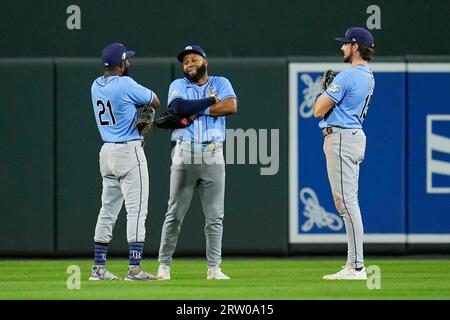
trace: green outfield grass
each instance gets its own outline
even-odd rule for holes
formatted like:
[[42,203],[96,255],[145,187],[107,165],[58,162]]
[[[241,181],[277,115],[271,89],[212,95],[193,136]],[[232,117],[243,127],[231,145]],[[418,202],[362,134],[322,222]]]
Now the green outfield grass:
[[[366,259],[366,265],[378,265],[381,270],[381,289],[368,289],[366,281],[327,281],[321,279],[322,275],[337,272],[343,261],[335,259],[283,259],[225,259],[221,267],[232,279],[228,281],[216,281],[206,280],[206,261],[201,259],[175,259],[172,268],[172,281],[133,282],[119,281],[114,282],[98,281],[88,281],[92,260],[0,260],[0,299],[111,299],[216,300],[220,300],[337,299],[450,299],[450,260],[442,259],[428,260],[393,259]],[[81,290],[70,290],[66,288],[66,280],[69,275],[65,271],[69,265],[78,265],[81,270]],[[108,263],[109,270],[122,277],[126,274],[127,261],[110,259]],[[158,264],[156,260],[143,262],[145,270],[152,273],[156,272]]]

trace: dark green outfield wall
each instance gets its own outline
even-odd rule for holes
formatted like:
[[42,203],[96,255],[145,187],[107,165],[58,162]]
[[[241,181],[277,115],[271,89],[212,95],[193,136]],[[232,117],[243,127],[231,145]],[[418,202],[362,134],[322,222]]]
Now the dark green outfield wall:
[[[377,0],[342,0],[338,1],[326,0],[319,1],[285,0],[274,1],[264,0],[194,0],[190,1],[120,0],[69,0],[17,0],[2,2],[2,8],[0,40],[1,45],[0,57],[93,57],[99,55],[103,46],[111,41],[123,41],[143,57],[161,57],[174,56],[186,43],[193,42],[203,45],[210,57],[258,57],[265,56],[278,57],[312,55],[339,55],[338,48],[333,40],[335,36],[340,35],[351,25],[365,26],[370,15],[366,12],[369,5],[379,5],[381,21],[380,29],[373,30],[379,55],[415,55],[426,54],[441,55],[450,53],[450,43],[447,36],[450,32],[448,20],[450,13],[450,4],[448,0]],[[72,15],[65,12],[70,5],[78,5],[81,13],[80,29],[68,30],[66,20]]]
[[0,161],[1,165],[0,202],[0,252],[6,254],[26,254],[54,252],[54,186],[53,182],[54,176],[54,93],[53,82],[54,78],[53,65],[50,59],[28,60],[9,59],[0,61],[0,86],[1,90],[0,99],[0,107],[1,111],[0,126],[2,133],[0,137]]

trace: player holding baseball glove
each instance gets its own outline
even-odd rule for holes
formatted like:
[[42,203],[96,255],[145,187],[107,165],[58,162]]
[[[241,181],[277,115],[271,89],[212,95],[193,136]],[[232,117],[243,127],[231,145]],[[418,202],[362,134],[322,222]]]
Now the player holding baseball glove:
[[112,43],[103,49],[102,56],[104,67],[104,74],[93,81],[91,92],[93,109],[99,131],[104,143],[100,152],[100,170],[103,180],[102,203],[95,230],[95,260],[89,280],[118,280],[117,276],[111,273],[106,267],[108,245],[111,240],[114,226],[124,201],[127,213],[127,238],[129,245],[129,267],[125,280],[155,280],[156,277],[143,271],[141,263],[146,232],[145,225],[148,204],[149,184],[147,162],[143,147],[143,135],[149,131],[152,125],[154,117],[154,107],[158,107],[160,103],[158,98],[152,90],[144,87],[128,76],[129,58],[133,56],[136,52],[127,50],[122,43]]
[[344,56],[344,61],[351,63],[351,68],[343,71],[336,76],[332,70],[327,70],[324,74],[322,83],[324,91],[317,99],[314,106],[314,117],[322,119],[319,124],[325,138],[323,148],[325,153],[328,176],[336,208],[344,221],[346,229],[348,246],[347,261],[343,269],[334,274],[325,275],[323,278],[327,280],[363,280],[367,279],[364,263],[363,250],[363,225],[358,198],[358,184],[360,168],[360,164],[364,159],[366,144],[366,137],[361,125],[366,117],[374,90],[375,82],[369,63],[374,53],[374,38],[368,30],[358,27],[353,27],[348,29],[344,37],[335,39],[342,43],[341,50]]
[[182,223],[190,205],[194,190],[198,189],[204,212],[205,220],[206,255],[208,268],[206,278],[212,280],[224,280],[231,279],[221,271],[225,184],[225,163],[223,153],[223,145],[226,135],[225,117],[237,113],[237,98],[231,83],[227,78],[219,76],[209,76],[208,71],[208,62],[206,54],[200,46],[192,45],[186,47],[178,54],[177,58],[181,65],[185,76],[172,82],[169,88],[169,96],[168,101],[169,111],[157,120],[157,126],[172,129],[172,140],[176,142],[172,159],[170,186],[170,197],[161,236],[158,277],[163,280],[171,280],[170,269]]

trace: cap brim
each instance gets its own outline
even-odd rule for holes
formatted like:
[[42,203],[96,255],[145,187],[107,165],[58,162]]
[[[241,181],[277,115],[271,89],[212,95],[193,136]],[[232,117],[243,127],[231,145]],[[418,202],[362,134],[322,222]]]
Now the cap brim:
[[195,50],[185,50],[178,54],[177,58],[180,63],[184,62],[183,61],[184,56],[188,55],[186,54],[194,53],[201,56],[203,58],[205,58],[201,53]]
[[348,39],[344,37],[340,37],[342,38],[335,38],[336,41],[343,43],[350,43],[353,42]]
[[126,51],[127,57],[127,58],[132,57],[135,55],[135,51]]

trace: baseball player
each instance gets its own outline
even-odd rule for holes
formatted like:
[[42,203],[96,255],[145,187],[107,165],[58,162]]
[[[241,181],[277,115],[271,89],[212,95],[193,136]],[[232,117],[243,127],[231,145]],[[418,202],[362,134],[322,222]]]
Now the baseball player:
[[89,280],[118,280],[117,276],[106,269],[106,260],[108,245],[112,238],[112,232],[124,200],[127,213],[127,238],[129,245],[129,268],[125,280],[156,280],[156,276],[143,272],[141,262],[146,230],[145,225],[148,204],[149,182],[146,157],[142,145],[142,138],[135,124],[137,112],[136,106],[143,105],[159,106],[159,99],[153,91],[144,87],[128,76],[129,60],[135,53],[126,49],[122,43],[112,43],[103,49],[102,58],[105,69],[103,75],[94,80],[91,89],[91,94],[94,114],[101,137],[104,143],[100,152],[100,171],[103,179],[102,206],[99,213],[94,236],[95,246],[95,260]]
[[351,63],[351,68],[339,73],[327,88],[318,98],[314,106],[314,117],[323,119],[318,123],[325,137],[323,147],[326,158],[327,172],[336,208],[343,218],[345,224],[348,244],[348,253],[346,266],[340,271],[334,274],[324,276],[323,278],[329,280],[367,280],[363,256],[363,226],[358,199],[358,189],[359,167],[364,158],[366,143],[366,137],[362,128],[374,90],[375,82],[372,72],[368,65],[374,53],[374,39],[370,32],[363,28],[353,27],[348,29],[344,37],[335,39],[342,43],[341,50],[344,56],[344,61]]
[[163,226],[159,254],[159,262],[158,277],[163,280],[170,280],[170,267],[183,220],[188,209],[193,195],[194,189],[198,188],[203,208],[205,219],[206,254],[208,262],[207,279],[230,279],[220,269],[224,211],[225,173],[225,165],[223,155],[222,144],[225,139],[225,116],[237,113],[237,97],[228,79],[218,76],[209,76],[207,71],[208,63],[206,54],[200,46],[192,45],[184,48],[177,56],[178,60],[182,65],[185,76],[172,82],[169,89],[168,108],[183,116],[192,116],[193,122],[185,128],[173,130],[172,140],[176,142],[172,159],[170,183],[170,196]]

